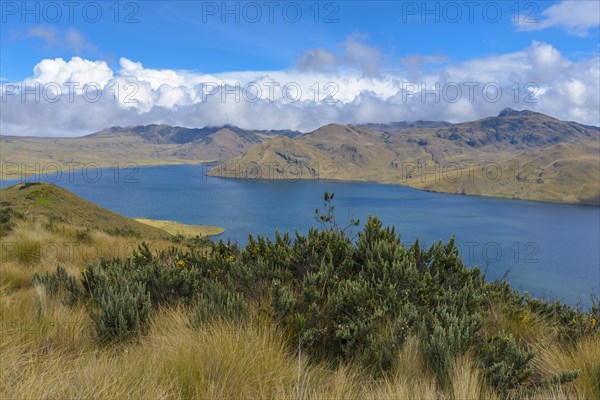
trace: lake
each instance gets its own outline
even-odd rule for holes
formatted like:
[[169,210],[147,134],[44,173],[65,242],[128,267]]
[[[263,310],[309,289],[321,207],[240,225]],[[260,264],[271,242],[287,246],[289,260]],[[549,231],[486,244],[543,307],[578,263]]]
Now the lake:
[[[176,165],[171,166],[144,167],[128,170],[105,169],[84,173],[80,171],[42,178],[65,188],[90,201],[127,217],[172,220],[190,224],[204,224],[220,226],[226,230],[221,238],[246,243],[248,233],[274,235],[275,230],[305,233],[311,227],[319,225],[314,218],[315,208],[322,208],[324,191],[334,192],[337,219],[343,221],[356,217],[363,223],[368,215],[378,215],[386,225],[394,225],[405,243],[411,243],[418,237],[425,245],[440,240],[446,241],[454,234],[466,265],[487,268],[488,279],[500,278],[506,274],[513,287],[540,296],[559,298],[568,303],[589,306],[591,293],[597,294],[600,286],[600,207],[551,204],[526,201],[431,193],[400,186],[351,182],[277,181],[244,181],[205,176],[207,166]],[[7,186],[21,181],[4,181],[1,186]],[[29,177],[23,181],[37,181],[38,177]]]

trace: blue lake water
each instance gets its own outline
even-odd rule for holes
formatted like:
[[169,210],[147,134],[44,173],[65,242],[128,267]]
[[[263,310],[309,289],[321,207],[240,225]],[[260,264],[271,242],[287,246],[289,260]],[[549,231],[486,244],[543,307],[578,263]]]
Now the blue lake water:
[[[248,233],[274,235],[275,230],[305,233],[310,227],[318,225],[314,218],[315,208],[321,208],[324,191],[335,192],[336,217],[343,222],[351,217],[366,221],[367,215],[378,215],[386,225],[395,225],[404,242],[411,243],[417,236],[425,245],[440,240],[446,241],[454,234],[466,265],[487,268],[489,279],[501,278],[508,271],[508,279],[514,287],[535,295],[561,299],[571,304],[590,305],[589,294],[598,294],[600,283],[600,207],[552,204],[424,192],[400,186],[370,183],[295,181],[246,181],[207,177],[205,166],[178,165],[174,166],[144,167],[133,170],[106,169],[85,174],[79,171],[45,179],[65,188],[88,200],[127,217],[172,220],[190,224],[204,224],[222,226],[226,231],[221,238],[245,243]],[[21,181],[4,181],[2,187]],[[38,177],[29,177],[25,181],[36,181]]]

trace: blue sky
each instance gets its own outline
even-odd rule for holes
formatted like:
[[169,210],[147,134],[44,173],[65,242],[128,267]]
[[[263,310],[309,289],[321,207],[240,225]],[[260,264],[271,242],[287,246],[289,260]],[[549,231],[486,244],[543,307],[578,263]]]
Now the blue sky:
[[[147,70],[216,75],[230,72],[303,70],[343,74],[352,69],[363,76],[395,76],[404,79],[416,70],[421,75],[432,72],[439,76],[444,74],[444,68],[458,68],[466,63],[542,48],[556,59],[558,64],[597,62],[599,53],[598,3],[590,1],[573,2],[531,1],[466,2],[411,2],[381,1],[295,2],[279,1],[273,9],[273,21],[269,20],[269,2],[212,2],[189,1],[173,2],[148,1],[128,2],[80,2],[78,7],[69,10],[68,2],[26,2],[2,2],[0,76],[3,82],[20,82],[37,77],[34,67],[43,60],[63,59],[68,63],[74,56],[97,63],[104,62],[116,77],[123,68],[122,58],[140,64]],[[562,80],[581,80],[586,88],[589,83],[574,76],[576,70],[572,68],[569,77]],[[223,7],[238,11],[223,16]],[[580,110],[570,113],[571,117],[587,113]],[[298,9],[303,16],[294,22]],[[258,8],[262,14],[252,22]],[[59,67],[48,67],[50,72]]]
[[[335,50],[350,34],[364,35],[366,42],[390,55],[390,63],[400,63],[403,57],[415,54],[448,56],[456,61],[519,50],[527,46],[534,40],[550,43],[567,57],[578,58],[598,54],[598,28],[593,29],[586,35],[565,34],[565,29],[559,26],[536,31],[519,31],[515,24],[515,10],[520,9],[523,19],[531,13],[539,22],[543,13],[553,2],[521,2],[517,7],[513,1],[496,2],[484,9],[485,2],[471,10],[467,2],[453,2],[460,7],[448,7],[442,2],[408,2],[404,5],[394,1],[365,2],[355,1],[321,2],[316,24],[314,2],[297,2],[303,19],[292,23],[296,6],[289,6],[285,15],[283,6],[274,8],[274,22],[270,22],[266,2],[258,2],[263,16],[255,23],[251,22],[253,8],[242,9],[244,3],[238,3],[239,22],[235,22],[236,14],[228,14],[222,23],[221,2],[201,2],[191,1],[175,2],[139,1],[134,8],[129,2],[122,2],[117,15],[112,2],[98,2],[103,14],[97,23],[86,22],[94,20],[95,7],[89,7],[84,14],[83,6],[73,9],[74,23],[69,22],[67,5],[60,7],[63,14],[55,24],[54,8],[39,6],[39,24],[35,23],[36,14],[20,15],[21,5],[15,15],[6,3],[1,42],[2,50],[1,77],[11,80],[21,80],[31,75],[33,66],[43,58],[69,58],[73,56],[107,60],[113,68],[121,56],[141,62],[147,67],[215,72],[249,70],[277,70],[291,67],[306,50],[319,47]],[[41,26],[59,30],[77,29],[89,44],[83,48],[49,43],[45,38],[28,35],[27,30]],[[30,9],[35,11],[35,2],[29,2]],[[235,10],[236,3],[231,1],[228,6]],[[497,10],[501,10],[499,20],[495,22]],[[213,4],[219,8],[214,15]],[[457,9],[463,15],[458,18]]]

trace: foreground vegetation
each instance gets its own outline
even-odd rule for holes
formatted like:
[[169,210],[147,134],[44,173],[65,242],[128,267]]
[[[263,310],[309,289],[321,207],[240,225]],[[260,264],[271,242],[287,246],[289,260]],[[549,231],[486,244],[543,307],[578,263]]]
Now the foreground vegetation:
[[373,216],[354,235],[355,223],[340,226],[334,216],[331,195],[325,194],[325,208],[317,213],[317,219],[323,226],[304,235],[276,235],[275,240],[250,236],[246,247],[201,238],[164,240],[144,243],[143,238],[81,228],[39,217],[31,219],[5,209],[0,214],[2,238],[2,265],[0,272],[0,398],[324,398],[391,399],[440,398],[444,399],[491,398],[600,398],[599,306],[581,311],[560,303],[545,302],[515,293],[506,282],[486,282],[479,269],[465,269],[452,240],[425,249],[418,242],[404,247],[398,234]]

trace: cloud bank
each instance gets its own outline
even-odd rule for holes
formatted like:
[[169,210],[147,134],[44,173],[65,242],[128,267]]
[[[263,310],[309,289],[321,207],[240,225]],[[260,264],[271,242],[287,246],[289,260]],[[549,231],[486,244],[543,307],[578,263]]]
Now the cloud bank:
[[147,69],[139,62],[121,58],[118,69],[112,70],[105,61],[88,60],[77,57],[70,59],[43,59],[33,69],[33,76],[21,82],[2,82],[2,109],[0,125],[2,135],[79,136],[113,126],[161,123],[191,127],[231,124],[246,128],[311,130],[328,123],[358,123],[409,120],[445,120],[453,122],[471,120],[496,114],[504,107],[535,110],[563,119],[599,126],[600,65],[597,57],[577,61],[569,60],[550,44],[535,41],[521,51],[454,63],[442,56],[410,56],[395,65],[388,64],[383,68],[384,55],[354,36],[342,43],[343,50],[339,55],[324,49],[313,49],[304,54],[293,68],[280,71],[247,71],[206,74],[190,71]]

